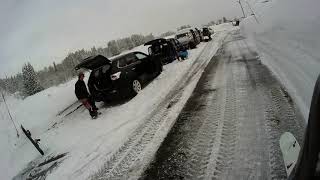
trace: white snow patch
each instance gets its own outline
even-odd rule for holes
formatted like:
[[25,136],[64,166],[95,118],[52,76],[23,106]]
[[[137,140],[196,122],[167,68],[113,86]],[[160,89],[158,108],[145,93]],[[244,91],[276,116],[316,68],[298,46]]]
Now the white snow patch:
[[320,36],[319,38],[320,23],[319,19],[320,15],[318,8],[320,5],[320,1],[316,0],[284,0],[278,1],[274,0],[266,3],[257,2],[252,4],[258,19],[260,23],[258,24],[253,17],[249,17],[243,20],[240,25],[243,33],[251,40],[252,46],[256,46],[262,60],[274,73],[286,87],[303,114],[305,120],[307,120],[313,91],[314,85],[319,74],[320,64]]

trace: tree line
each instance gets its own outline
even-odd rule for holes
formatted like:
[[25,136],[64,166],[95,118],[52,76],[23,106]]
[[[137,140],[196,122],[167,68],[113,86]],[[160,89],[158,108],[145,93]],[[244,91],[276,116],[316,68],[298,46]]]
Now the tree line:
[[144,35],[138,34],[134,34],[129,37],[121,38],[116,40],[112,40],[108,42],[106,47],[95,47],[95,46],[88,50],[83,49],[74,51],[70,53],[59,63],[52,62],[54,63],[36,72],[30,62],[25,63],[22,68],[21,72],[13,76],[7,77],[0,79],[0,90],[5,91],[12,94],[18,93],[22,97],[26,97],[34,94],[44,89],[66,82],[77,75],[77,71],[73,68],[84,59],[90,56],[101,54],[107,57],[111,57],[117,55],[126,50],[129,50],[146,42],[154,39],[153,34]]

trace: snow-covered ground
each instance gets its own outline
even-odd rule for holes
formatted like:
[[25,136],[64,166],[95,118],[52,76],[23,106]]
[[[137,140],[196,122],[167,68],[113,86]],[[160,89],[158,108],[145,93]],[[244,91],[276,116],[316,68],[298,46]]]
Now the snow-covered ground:
[[320,1],[316,0],[281,0],[259,1],[250,0],[250,2],[257,16],[259,23],[257,23],[253,16],[244,19],[240,24],[242,32],[252,40],[253,46],[256,46],[263,62],[273,71],[286,87],[300,109],[305,119],[307,119],[312,96],[313,88],[320,70],[320,38],[319,34],[320,26],[320,20],[319,22],[320,13],[319,9],[320,5]]
[[[199,60],[204,61],[202,64],[208,63],[211,58],[219,47],[222,40],[228,32],[224,30],[233,28],[229,25],[219,30],[213,41],[198,45],[198,48],[190,51],[190,55],[188,60],[181,62],[176,61],[165,66],[162,74],[153,81],[139,94],[128,102],[122,104],[105,107],[101,104],[99,104],[102,114],[98,119],[93,121],[86,110],[82,107],[72,114],[66,117],[58,115],[63,109],[76,102],[76,98],[74,94],[74,86],[76,78],[67,83],[47,89],[35,95],[29,97],[23,100],[17,99],[12,96],[7,97],[8,104],[14,119],[19,129],[20,138],[17,138],[13,125],[10,120],[3,102],[0,102],[0,114],[1,112],[0,133],[1,148],[0,179],[9,179],[15,176],[25,168],[30,161],[37,159],[40,161],[47,157],[41,157],[32,145],[21,132],[19,127],[21,123],[26,128],[30,130],[34,138],[41,138],[41,146],[47,155],[51,155],[68,152],[67,157],[60,166],[49,175],[47,179],[85,179],[93,172],[98,170],[104,163],[107,154],[111,154],[125,142],[129,136],[158,105],[168,94],[193,67],[195,61]],[[187,93],[183,93],[186,100],[191,93],[196,83],[195,82],[193,88],[187,88]],[[146,52],[146,47],[141,46],[131,50],[134,50]],[[200,55],[204,56],[199,59]],[[104,156],[97,156],[100,154]]]

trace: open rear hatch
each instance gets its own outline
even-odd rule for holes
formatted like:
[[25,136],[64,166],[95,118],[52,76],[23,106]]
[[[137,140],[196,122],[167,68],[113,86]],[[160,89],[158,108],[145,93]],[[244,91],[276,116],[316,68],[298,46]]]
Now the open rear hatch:
[[101,55],[96,55],[98,56],[91,56],[85,59],[74,68],[78,70],[82,68],[92,70],[92,71],[89,78],[88,85],[89,89],[91,93],[94,91],[103,91],[108,90],[112,88],[112,83],[110,77],[112,61],[105,57]]
[[74,68],[77,70],[78,70],[82,68],[87,69],[94,70],[103,66],[103,65],[107,65],[107,64],[111,65],[112,61],[107,58],[101,55],[96,55],[98,56],[91,56],[85,59]]
[[167,43],[167,40],[163,38],[158,38],[160,39],[155,39],[148,42],[144,44],[144,46],[151,45],[155,45],[155,44],[159,45]]

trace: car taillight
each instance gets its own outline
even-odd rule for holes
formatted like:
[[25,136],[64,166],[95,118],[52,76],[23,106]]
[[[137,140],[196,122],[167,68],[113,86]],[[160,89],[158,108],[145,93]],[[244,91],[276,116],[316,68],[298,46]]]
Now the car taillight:
[[116,80],[120,78],[121,72],[116,72],[118,73],[113,74],[110,76],[111,80]]

